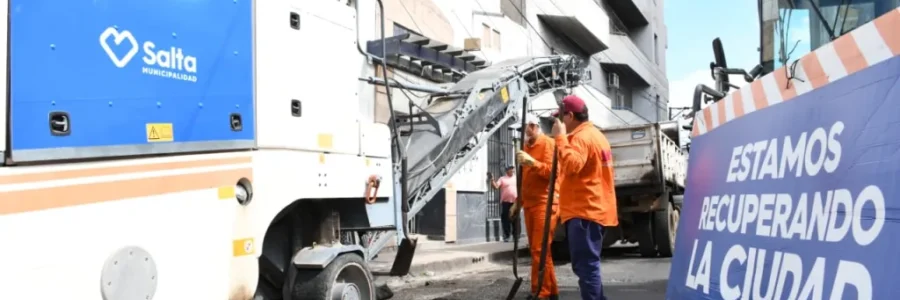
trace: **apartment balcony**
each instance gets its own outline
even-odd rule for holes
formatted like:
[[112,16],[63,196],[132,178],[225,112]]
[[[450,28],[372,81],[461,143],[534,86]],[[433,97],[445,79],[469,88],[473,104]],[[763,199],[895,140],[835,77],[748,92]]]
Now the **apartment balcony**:
[[593,0],[598,4],[605,7],[609,13],[617,15],[627,29],[634,29],[649,25],[649,19],[645,11],[648,5],[647,1],[652,1],[650,0]]
[[609,48],[609,19],[601,8],[592,0],[572,0],[560,1],[536,0],[537,10],[542,13],[537,14],[538,19],[551,31],[558,36],[566,38],[586,55],[592,55],[603,51]]
[[615,72],[635,80],[638,86],[651,86],[655,84],[668,85],[668,81],[662,71],[651,58],[645,56],[627,35],[612,34],[610,37],[610,49],[606,51],[598,57],[602,66],[607,70]]

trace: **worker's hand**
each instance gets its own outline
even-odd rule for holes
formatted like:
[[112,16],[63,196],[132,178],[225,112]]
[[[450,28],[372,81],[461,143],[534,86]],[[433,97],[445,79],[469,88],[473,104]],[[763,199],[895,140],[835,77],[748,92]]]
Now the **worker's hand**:
[[520,164],[528,166],[533,166],[535,162],[535,159],[527,153],[523,151],[519,150],[516,155],[517,162]]
[[551,132],[551,135],[555,137],[558,136],[563,136],[567,135],[567,130],[565,125],[561,120],[557,119],[554,122]]
[[519,215],[520,204],[517,202],[513,204],[514,205],[510,208],[509,215],[510,213],[509,218],[512,220],[516,220]]

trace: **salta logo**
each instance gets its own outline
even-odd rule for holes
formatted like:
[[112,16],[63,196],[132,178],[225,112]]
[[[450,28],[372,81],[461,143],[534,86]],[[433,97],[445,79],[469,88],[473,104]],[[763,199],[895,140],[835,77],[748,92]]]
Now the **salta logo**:
[[[138,53],[143,50],[142,60],[144,64],[141,68],[141,74],[191,82],[197,82],[197,58],[186,53],[184,49],[173,45],[166,49],[157,50],[155,42],[148,40],[139,43],[135,36],[128,30],[119,30],[115,27],[108,27],[99,36],[100,45],[115,66],[119,68],[125,68]],[[125,49],[129,50],[123,53]]]

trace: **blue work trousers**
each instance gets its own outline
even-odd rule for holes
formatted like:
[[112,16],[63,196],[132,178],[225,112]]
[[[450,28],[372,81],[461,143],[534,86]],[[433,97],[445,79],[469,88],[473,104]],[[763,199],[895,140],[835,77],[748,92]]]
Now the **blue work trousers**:
[[595,222],[578,218],[573,218],[566,222],[567,237],[570,251],[572,268],[574,272],[579,278],[578,282],[582,300],[606,300],[603,291],[601,277],[601,264],[600,260],[602,247],[602,240],[604,232],[603,226]]

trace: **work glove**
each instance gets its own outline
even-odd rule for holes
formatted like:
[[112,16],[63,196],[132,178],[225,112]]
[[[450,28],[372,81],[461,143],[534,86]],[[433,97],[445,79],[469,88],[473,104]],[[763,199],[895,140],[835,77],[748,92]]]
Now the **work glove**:
[[535,162],[535,159],[527,153],[523,151],[519,150],[516,155],[517,162],[522,165],[531,166],[533,166]]

